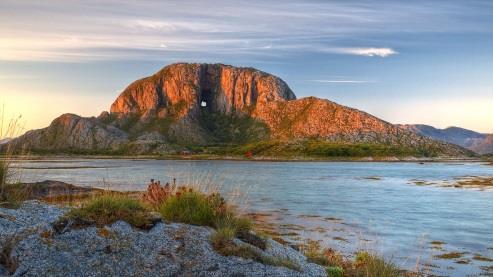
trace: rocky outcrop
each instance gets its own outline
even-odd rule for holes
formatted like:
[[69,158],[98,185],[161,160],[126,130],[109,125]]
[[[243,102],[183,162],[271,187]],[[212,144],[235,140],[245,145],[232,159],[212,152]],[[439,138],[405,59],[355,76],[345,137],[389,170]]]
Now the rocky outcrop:
[[[324,268],[307,262],[307,258],[293,249],[282,245],[272,240],[268,240],[265,251],[248,244],[252,248],[267,259],[288,261],[298,266],[299,271],[280,266],[267,265],[253,260],[232,256],[223,256],[214,251],[209,239],[215,231],[210,228],[173,223],[159,223],[147,231],[136,229],[121,220],[103,228],[90,227],[79,229],[68,229],[60,233],[54,230],[52,224],[65,213],[66,209],[30,200],[16,210],[0,208],[0,276],[172,276],[326,276]],[[235,239],[235,244],[242,245],[246,243]]]
[[152,76],[136,81],[127,87],[113,103],[109,112],[104,112],[97,118],[84,118],[73,115],[64,115],[54,121],[48,128],[29,132],[20,140],[28,146],[35,149],[58,150],[69,149],[115,151],[119,149],[122,153],[173,153],[181,150],[175,149],[170,145],[240,144],[270,139],[283,140],[315,139],[349,143],[375,143],[412,148],[417,147],[429,149],[433,148],[434,153],[452,156],[459,155],[470,155],[468,151],[456,146],[442,142],[438,142],[405,129],[399,128],[364,112],[337,104],[328,100],[310,97],[297,100],[295,95],[285,82],[279,78],[264,72],[251,68],[234,67],[220,64],[190,64],[180,63],[167,66]]
[[408,124],[404,125],[397,125],[398,127],[426,137],[459,145],[480,154],[484,154],[493,153],[493,134],[485,134],[472,131],[467,129],[456,127],[450,127],[443,129],[439,129],[428,125],[418,124]]
[[90,150],[101,150],[116,149],[124,143],[128,142],[128,138],[127,134],[114,126],[108,125],[95,118],[86,118],[71,114],[64,114],[53,121],[50,126],[44,129],[29,131],[19,139],[15,140],[15,143],[34,150],[40,149],[45,150],[67,150],[71,149]]
[[125,116],[136,114],[141,117],[148,117],[153,116],[164,117],[173,112],[180,118],[186,116],[196,116],[200,110],[201,104],[206,106],[207,110],[212,112],[231,113],[244,113],[249,114],[251,110],[273,101],[295,99],[295,95],[283,80],[261,71],[250,68],[242,68],[219,64],[187,64],[182,63],[170,65],[166,67],[152,76],[137,81],[128,86],[112,105],[110,112],[119,116]]

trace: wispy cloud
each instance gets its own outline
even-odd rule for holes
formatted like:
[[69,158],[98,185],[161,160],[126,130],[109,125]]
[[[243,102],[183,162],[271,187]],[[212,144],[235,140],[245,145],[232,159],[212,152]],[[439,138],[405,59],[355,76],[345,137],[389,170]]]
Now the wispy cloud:
[[350,54],[363,56],[374,57],[376,56],[381,57],[387,57],[393,55],[398,54],[398,52],[391,48],[380,48],[371,47],[367,48],[340,48],[340,52]]
[[282,57],[302,53],[348,54],[373,57],[389,57],[396,54],[402,40],[390,38],[395,34],[422,32],[456,32],[460,29],[489,32],[489,23],[479,24],[462,15],[489,10],[476,5],[465,6],[455,1],[437,2],[425,5],[420,1],[409,3],[386,1],[369,4],[365,1],[329,1],[309,0],[305,1],[287,0],[281,5],[268,1],[212,0],[208,2],[184,0],[178,2],[153,0],[143,1],[120,0],[116,6],[113,0],[69,2],[61,0],[43,1],[28,0],[24,1],[2,0],[0,4],[0,60],[79,61],[135,59],[170,59],[192,53],[198,53],[203,56],[218,55],[229,55],[258,56],[269,55]]

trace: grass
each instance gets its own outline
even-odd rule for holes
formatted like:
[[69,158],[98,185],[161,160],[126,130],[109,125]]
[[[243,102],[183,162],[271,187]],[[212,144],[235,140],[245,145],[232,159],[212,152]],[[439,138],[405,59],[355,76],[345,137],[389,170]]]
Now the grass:
[[217,217],[223,217],[222,212],[222,206],[224,204],[220,197],[215,195],[207,196],[199,192],[192,191],[188,191],[181,194],[171,196],[158,207],[158,210],[164,219],[171,221],[179,222],[196,225],[202,225],[214,227],[217,220],[221,220],[222,219]]
[[225,249],[227,245],[228,244],[234,239],[236,235],[236,230],[233,228],[227,227],[224,227],[217,229],[215,233],[211,236],[211,242],[215,249]]
[[[249,218],[239,216],[233,207],[229,206],[221,196],[217,193],[212,193],[208,194],[188,188],[174,188],[166,184],[161,190],[156,188],[156,183],[152,182],[148,190],[147,198],[152,198],[154,204],[157,195],[161,195],[161,203],[157,206],[157,210],[163,218],[170,221],[196,225],[209,226],[216,229],[210,239],[211,244],[218,253],[225,256],[237,256],[263,263],[269,265],[286,267],[293,270],[300,271],[299,265],[289,260],[266,256],[261,254],[259,249],[266,249],[265,240],[251,233],[252,223]],[[233,241],[236,237],[247,243],[243,245],[238,245]],[[148,197],[152,195],[156,197]]]
[[340,267],[336,266],[330,266],[328,267],[327,268],[327,276],[330,277],[343,277],[344,275],[344,269]]
[[62,220],[69,220],[73,221],[75,226],[95,225],[99,227],[112,224],[118,220],[122,220],[130,224],[135,227],[146,229],[153,225],[153,221],[148,209],[139,201],[124,195],[109,193],[97,196],[82,204],[81,208],[75,208],[69,211]]
[[[10,143],[6,144],[0,144],[0,207],[17,208],[24,199],[24,193],[16,186],[11,184],[18,183],[19,174],[12,166],[14,158],[14,146]],[[23,129],[20,122],[21,117],[19,117],[12,119],[6,123],[5,120],[5,106],[2,110],[0,117],[0,140],[17,137]],[[21,152],[25,151],[24,147],[17,145]]]
[[283,259],[270,256],[262,255],[258,250],[253,247],[249,245],[237,245],[232,243],[230,235],[232,230],[226,230],[218,230],[213,236],[211,240],[215,250],[219,253],[224,256],[234,256],[241,257],[246,259],[250,259],[263,264],[268,265],[280,267],[285,267],[295,271],[301,271],[300,267],[297,263],[292,261],[288,259]]
[[235,236],[240,233],[251,231],[252,222],[247,218],[238,216],[234,208],[228,205],[219,193],[212,193],[208,194],[190,189],[184,189],[182,188],[173,193],[167,194],[164,200],[157,206],[157,210],[165,220],[203,226],[209,226],[219,230],[232,230]]
[[11,184],[7,183],[1,184],[0,201],[0,207],[9,208],[18,208],[21,204],[25,200],[29,199],[29,190],[24,186],[18,183]]
[[338,252],[332,249],[323,249],[318,241],[313,241],[309,240],[299,248],[307,258],[309,262],[318,264],[322,266],[326,267],[327,275],[331,277],[348,276],[382,277],[395,277],[404,275],[402,270],[393,263],[373,253],[362,251],[357,253],[354,259],[350,259],[343,256]]
[[436,153],[418,148],[415,149],[398,145],[392,145],[373,143],[349,143],[335,142],[312,139],[307,140],[287,141],[268,140],[251,142],[242,144],[211,147],[206,147],[205,151],[219,155],[243,155],[250,152],[255,156],[288,158],[299,158],[299,157],[320,159],[333,158],[392,157],[390,156],[401,157],[415,156],[419,157],[423,156],[428,157],[436,156]]
[[367,252],[360,252],[356,255],[355,262],[355,268],[359,276],[377,277],[379,276],[384,277],[389,276],[387,277],[401,276],[402,272],[395,264],[380,257],[374,254]]

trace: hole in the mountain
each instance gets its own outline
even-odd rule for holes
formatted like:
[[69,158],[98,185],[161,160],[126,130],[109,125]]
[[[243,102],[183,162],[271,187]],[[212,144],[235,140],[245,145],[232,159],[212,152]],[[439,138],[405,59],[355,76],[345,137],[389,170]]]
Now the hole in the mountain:
[[201,93],[201,98],[199,103],[201,108],[206,109],[210,111],[212,107],[212,92],[209,90],[202,90]]

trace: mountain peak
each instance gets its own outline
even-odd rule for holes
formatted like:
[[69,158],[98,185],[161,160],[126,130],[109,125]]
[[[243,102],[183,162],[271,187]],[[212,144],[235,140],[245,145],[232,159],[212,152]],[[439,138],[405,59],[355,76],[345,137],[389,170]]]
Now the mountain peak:
[[21,138],[30,147],[36,149],[65,150],[109,151],[127,153],[166,153],[173,150],[174,145],[206,146],[211,145],[240,145],[262,141],[274,141],[290,142],[316,140],[336,144],[375,144],[386,148],[399,149],[398,153],[413,153],[417,155],[470,155],[468,151],[459,147],[430,139],[400,128],[362,111],[337,104],[328,100],[311,97],[299,99],[282,79],[257,69],[220,64],[176,63],[167,66],[150,76],[133,82],[120,94],[111,106],[110,113],[103,112],[99,117],[84,118],[69,113],[54,120],[48,128],[29,132]]
[[138,80],[127,87],[111,106],[110,112],[119,116],[124,116],[130,114],[136,114],[146,117],[157,115],[162,117],[169,113],[173,107],[180,106],[179,116],[183,117],[189,114],[196,114],[202,105],[211,110],[225,113],[238,112],[245,112],[270,101],[296,99],[295,95],[285,82],[276,76],[252,68],[234,67],[229,65],[215,64],[177,63],[165,67],[152,76]]

